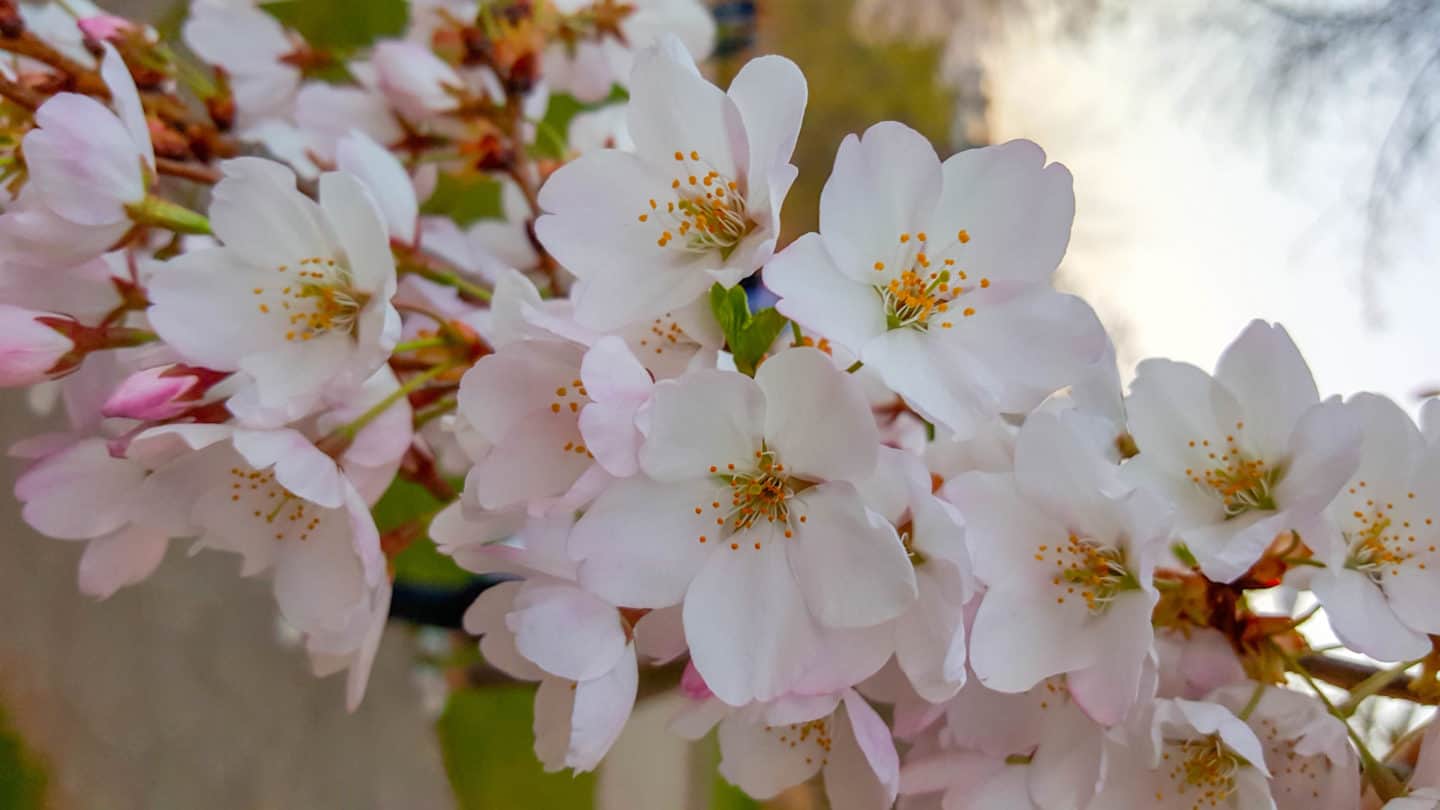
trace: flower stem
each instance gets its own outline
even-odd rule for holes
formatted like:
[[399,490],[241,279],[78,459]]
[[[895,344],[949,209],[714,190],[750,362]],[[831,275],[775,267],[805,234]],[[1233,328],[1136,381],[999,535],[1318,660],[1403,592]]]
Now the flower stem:
[[206,216],[152,194],[139,202],[126,205],[127,212],[136,224],[160,227],[179,233],[208,235],[212,233],[210,224]]
[[1253,713],[1258,706],[1266,690],[1268,685],[1262,682],[1257,682],[1253,692],[1247,703],[1237,715],[1242,721],[1246,721]]
[[1378,671],[1368,677],[1352,689],[1349,696],[1339,709],[1346,717],[1352,716],[1364,700],[1375,695],[1403,676],[1407,669],[1422,662],[1424,658],[1401,662],[1389,668]]
[[420,338],[415,340],[398,343],[393,349],[393,353],[401,353],[429,348],[436,348],[448,345],[448,340],[443,337],[432,337],[428,338]]
[[447,363],[435,366],[408,379],[398,388],[350,422],[336,429],[335,433],[341,435],[347,442],[353,440],[361,430],[387,410],[398,401],[452,368],[454,364]]
[[792,347],[799,347],[804,345],[804,338],[803,333],[799,324],[792,320],[790,323],[793,337]]

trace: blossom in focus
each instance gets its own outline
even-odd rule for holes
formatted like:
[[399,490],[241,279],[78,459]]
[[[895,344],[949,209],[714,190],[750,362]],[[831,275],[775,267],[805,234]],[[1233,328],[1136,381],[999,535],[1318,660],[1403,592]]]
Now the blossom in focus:
[[999,412],[1027,412],[1056,390],[1081,379],[1103,358],[1107,343],[1103,328],[1087,303],[1054,290],[1050,280],[1068,245],[1074,206],[1070,172],[1057,164],[1046,165],[1043,151],[1024,140],[958,153],[942,163],[925,137],[901,124],[885,121],[843,141],[821,197],[820,232],[801,237],[765,268],[765,284],[781,298],[776,307],[788,317],[851,351],[927,419],[967,438]]
[[296,418],[309,412],[327,391],[355,390],[385,361],[399,334],[400,320],[390,301],[396,289],[395,268],[383,219],[365,187],[351,175],[330,172],[321,177],[319,204],[296,191],[294,173],[279,164],[250,157],[224,163],[225,179],[215,187],[210,215],[223,246],[186,253],[156,268],[150,288],[149,318],[155,330],[188,363],[218,370],[242,371],[252,380],[257,406]]
[[1303,535],[1326,567],[1313,573],[1308,585],[1323,606],[1334,632],[1351,648],[1381,660],[1397,661],[1423,657],[1432,647],[1428,633],[1440,633],[1436,610],[1440,587],[1440,531],[1435,512],[1440,500],[1440,449],[1428,444],[1410,417],[1391,400],[1372,394],[1359,394],[1345,404],[1362,424],[1363,438],[1359,465],[1331,506],[1323,529]]
[[853,483],[867,478],[876,466],[877,430],[858,386],[819,351],[801,347],[767,359],[753,381],[738,374],[704,369],[656,385],[639,462],[644,474],[614,483],[604,490],[575,525],[570,552],[581,559],[580,584],[614,603],[634,607],[659,608],[683,602],[685,631],[696,668],[719,698],[732,705],[777,697],[788,690],[821,645],[821,629],[871,627],[899,616],[916,596],[915,574],[893,527],[864,507]]
[[1105,726],[1121,723],[1142,696],[1142,673],[1154,654],[1150,614],[1158,596],[1151,579],[1155,562],[1169,535],[1168,507],[1144,491],[1131,491],[1120,483],[1119,469],[1094,451],[1061,415],[1034,413],[1027,420],[1016,442],[1014,475],[968,473],[947,484],[945,491],[965,516],[976,576],[987,586],[971,633],[971,665],[987,687],[1005,692],[1024,692],[1049,677],[1066,673],[1069,690],[1086,713]]
[[1352,473],[1359,459],[1361,432],[1350,412],[1339,401],[1321,403],[1311,372],[1284,328],[1255,320],[1222,354],[1213,377],[1193,365],[1162,359],[1145,360],[1139,366],[1126,405],[1130,429],[1140,453],[1124,465],[1126,474],[1176,505],[1176,531],[1211,580],[1230,583],[1250,569],[1281,532],[1297,530],[1306,537]]
[[678,40],[668,36],[638,59],[632,78],[632,94],[627,110],[634,152],[609,149],[590,152],[558,169],[541,189],[539,202],[545,212],[534,225],[542,245],[583,283],[575,295],[576,318],[582,325],[607,331],[640,322],[691,303],[717,282],[729,288],[764,264],[772,254],[779,231],[779,212],[797,170],[790,162],[808,94],[804,78],[792,61],[770,55],[750,61],[736,76],[727,94],[704,79]]

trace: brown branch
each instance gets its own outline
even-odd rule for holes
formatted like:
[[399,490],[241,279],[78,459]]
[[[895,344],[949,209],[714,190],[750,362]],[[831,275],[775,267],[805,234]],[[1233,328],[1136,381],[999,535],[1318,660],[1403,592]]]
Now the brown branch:
[[41,95],[20,83],[10,80],[0,73],[0,96],[25,109],[34,112],[44,101]]
[[[1313,653],[1303,656],[1300,660],[1303,667],[1316,679],[1344,689],[1355,689],[1366,679],[1382,671],[1372,666]],[[1410,688],[1416,679],[1402,674],[1375,694],[1425,705],[1437,705],[1440,700],[1417,693]]]
[[65,74],[69,79],[69,83],[76,91],[86,94],[108,99],[110,95],[109,90],[99,73],[75,61],[27,30],[22,32],[17,36],[0,37],[0,49],[41,62]]
[[208,166],[184,162],[167,158],[161,158],[157,157],[155,163],[158,174],[181,178],[203,184],[212,185],[220,181],[221,175],[219,171]]

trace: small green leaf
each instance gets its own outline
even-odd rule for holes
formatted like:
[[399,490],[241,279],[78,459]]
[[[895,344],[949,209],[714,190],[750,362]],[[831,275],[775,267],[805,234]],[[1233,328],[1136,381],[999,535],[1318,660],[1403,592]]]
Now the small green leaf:
[[463,229],[483,219],[502,219],[504,214],[501,198],[501,187],[498,181],[483,175],[461,175],[441,172],[434,192],[421,206],[421,213],[428,215],[447,216]]
[[710,290],[709,297],[712,312],[724,335],[738,371],[753,377],[759,363],[789,322],[786,318],[773,308],[768,308],[752,315],[745,290],[738,285],[727,290],[717,282]]
[[400,35],[407,25],[409,13],[407,0],[275,0],[261,4],[261,8],[300,35],[313,47],[327,51],[344,53],[367,47],[380,38]]
[[4,711],[0,708],[0,807],[16,810],[38,810],[49,805],[46,799],[47,789],[47,773],[42,764],[10,725]]
[[453,692],[436,726],[447,772],[460,810],[494,810],[498,808],[532,808],[536,810],[565,810],[594,807],[595,778],[593,774],[545,773],[532,750],[534,686],[497,686]]

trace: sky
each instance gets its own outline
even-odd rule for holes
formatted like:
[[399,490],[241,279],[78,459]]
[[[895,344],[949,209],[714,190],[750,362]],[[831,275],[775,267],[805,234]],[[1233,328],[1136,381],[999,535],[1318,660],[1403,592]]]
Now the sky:
[[1423,234],[1425,204],[1412,205],[1415,222],[1396,221],[1395,262],[1379,282],[1381,322],[1367,318],[1360,294],[1361,256],[1365,230],[1360,204],[1370,185],[1375,150],[1399,101],[1373,92],[1343,115],[1337,111],[1293,137],[1270,137],[1270,121],[1243,116],[1246,89],[1176,58],[1177,50],[1142,22],[1104,30],[1084,43],[1063,43],[1041,31],[1013,29],[986,52],[992,136],[997,140],[1024,137],[1035,140],[1076,175],[1077,219],[1065,268],[1071,286],[1090,299],[1119,336],[1123,357],[1166,356],[1210,369],[1224,347],[1253,317],[1281,322],[1292,333],[1315,373],[1322,395],[1370,390],[1390,395],[1414,412],[1417,390],[1440,382],[1439,278],[1430,259],[1440,242]]

